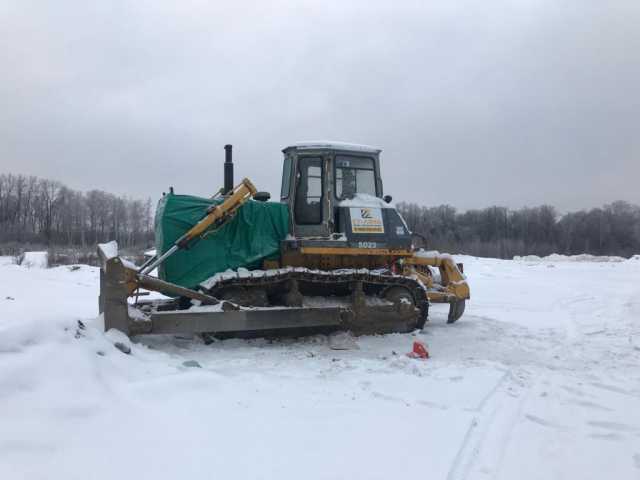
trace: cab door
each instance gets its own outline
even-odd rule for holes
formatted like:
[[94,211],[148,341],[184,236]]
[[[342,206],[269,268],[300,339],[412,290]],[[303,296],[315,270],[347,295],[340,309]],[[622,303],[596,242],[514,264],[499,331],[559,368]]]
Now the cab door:
[[326,197],[326,187],[327,183],[325,162],[322,156],[318,155],[298,156],[295,180],[295,188],[293,198],[292,218],[294,229],[294,236],[299,237],[326,236],[330,234],[327,221],[329,215]]

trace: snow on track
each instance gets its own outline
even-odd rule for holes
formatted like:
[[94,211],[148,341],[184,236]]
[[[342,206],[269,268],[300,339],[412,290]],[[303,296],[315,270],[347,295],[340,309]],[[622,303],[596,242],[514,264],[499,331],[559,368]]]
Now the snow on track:
[[[507,261],[456,256],[463,263],[473,294],[466,313],[456,324],[446,325],[446,305],[432,306],[432,320],[422,333],[359,337],[356,350],[332,351],[325,336],[294,340],[232,340],[206,345],[195,339],[148,337],[132,342],[130,356],[113,347],[119,335],[103,333],[96,314],[98,271],[93,267],[30,269],[0,261],[0,478],[210,478],[337,478],[526,479],[530,478],[635,479],[640,477],[640,262]],[[404,357],[415,338],[427,342],[432,358],[424,362]]]

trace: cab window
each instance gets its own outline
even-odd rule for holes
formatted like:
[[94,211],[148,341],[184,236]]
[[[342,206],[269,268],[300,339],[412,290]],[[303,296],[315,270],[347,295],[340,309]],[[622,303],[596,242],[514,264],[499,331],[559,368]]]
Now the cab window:
[[318,157],[304,157],[299,159],[299,173],[297,182],[294,213],[296,223],[301,225],[318,224],[322,223],[322,206],[323,178],[322,160]]
[[352,198],[357,194],[368,194],[376,197],[376,188],[374,164],[374,160],[370,158],[341,155],[337,155],[335,161],[335,188],[336,196],[339,200]]
[[291,181],[292,165],[292,160],[290,156],[286,156],[284,160],[282,176],[281,189],[281,194],[280,198],[285,199],[289,197],[289,193]]

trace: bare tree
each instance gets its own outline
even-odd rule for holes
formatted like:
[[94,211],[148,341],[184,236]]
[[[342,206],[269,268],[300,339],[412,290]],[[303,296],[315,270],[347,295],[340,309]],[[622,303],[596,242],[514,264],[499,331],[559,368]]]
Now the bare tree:
[[498,206],[458,213],[451,206],[424,207],[413,204],[400,203],[398,207],[405,218],[411,230],[428,238],[429,248],[491,257],[510,258],[515,255],[547,255],[552,253],[577,254],[584,253],[629,256],[640,252],[640,207],[618,201],[600,208],[570,213],[560,216],[554,207],[548,205],[512,210]]
[[0,174],[0,242],[29,242],[53,245],[81,246],[111,239],[117,239],[127,246],[147,245],[152,238],[152,208],[150,200],[146,202],[117,196],[98,190],[93,190],[85,194],[71,189],[56,181],[20,175]]

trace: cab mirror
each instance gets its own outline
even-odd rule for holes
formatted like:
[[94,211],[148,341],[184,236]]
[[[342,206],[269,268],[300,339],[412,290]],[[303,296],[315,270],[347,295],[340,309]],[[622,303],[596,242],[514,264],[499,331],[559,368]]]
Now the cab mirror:
[[391,203],[392,199],[392,196],[388,195],[385,195],[383,198],[383,200],[387,203]]

